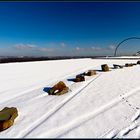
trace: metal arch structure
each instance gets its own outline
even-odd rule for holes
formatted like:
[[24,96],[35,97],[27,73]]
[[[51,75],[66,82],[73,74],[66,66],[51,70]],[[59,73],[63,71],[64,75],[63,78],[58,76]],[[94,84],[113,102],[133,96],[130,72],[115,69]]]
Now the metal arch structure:
[[117,50],[122,43],[128,40],[135,39],[140,39],[140,37],[130,37],[128,38],[127,38],[122,41],[116,46],[114,56],[116,56],[116,54]]
[[134,55],[139,54],[140,54],[140,51],[139,51],[134,54]]

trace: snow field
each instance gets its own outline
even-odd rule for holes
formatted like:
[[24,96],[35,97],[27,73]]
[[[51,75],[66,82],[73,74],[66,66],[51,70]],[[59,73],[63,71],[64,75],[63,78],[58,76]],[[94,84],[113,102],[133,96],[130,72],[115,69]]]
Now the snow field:
[[[112,71],[106,72],[97,71],[97,75],[88,77],[86,75],[86,81],[77,83],[67,80],[76,76],[76,75],[91,69],[96,70],[101,70],[101,64],[108,64],[110,68],[114,64],[136,63],[138,60],[127,60],[87,59],[73,59],[71,60],[62,60],[52,61],[34,62],[22,63],[0,64],[0,81],[1,85],[0,90],[0,95],[1,99],[0,104],[1,109],[6,106],[12,106],[17,107],[19,114],[13,126],[6,130],[0,133],[0,138],[72,138],[97,138],[104,137],[113,138],[134,137],[136,138],[140,136],[139,126],[140,124],[139,119],[140,113],[139,109],[140,105],[139,101],[140,83],[140,77],[139,73],[140,69],[140,65],[121,69],[109,69]],[[44,88],[52,86],[61,80],[64,81],[70,89],[69,93],[59,96],[49,96],[47,92],[44,91]]]

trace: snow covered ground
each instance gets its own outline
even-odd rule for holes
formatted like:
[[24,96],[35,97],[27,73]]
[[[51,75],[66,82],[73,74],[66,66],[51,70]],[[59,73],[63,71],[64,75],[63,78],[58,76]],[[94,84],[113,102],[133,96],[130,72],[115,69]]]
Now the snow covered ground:
[[[103,59],[70,59],[68,60],[44,61],[35,62],[15,63],[0,64],[0,111],[6,106],[9,107],[15,107],[18,109],[19,115],[16,119],[14,125],[5,131],[0,132],[0,138],[139,138],[140,136],[140,101],[139,103],[140,95],[140,64],[132,67],[126,67],[122,69],[112,69],[113,64],[137,63],[137,60],[121,60],[113,59],[115,60]],[[91,69],[96,70],[101,70],[101,64],[108,64],[110,71],[106,72],[97,71],[97,75],[93,76],[86,76],[86,81],[77,83],[67,80],[75,77],[76,75]],[[60,80],[65,82],[70,89],[68,93],[60,96],[52,96],[47,93],[47,89],[55,84]]]

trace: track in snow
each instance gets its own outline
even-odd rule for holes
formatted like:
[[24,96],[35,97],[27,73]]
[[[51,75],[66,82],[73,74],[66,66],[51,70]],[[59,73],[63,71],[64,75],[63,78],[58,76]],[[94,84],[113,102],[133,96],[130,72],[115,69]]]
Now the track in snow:
[[[124,99],[134,94],[136,94],[136,92],[140,90],[140,88],[138,88],[125,95],[123,95],[116,100],[112,100],[110,103],[100,107],[99,109],[86,115],[80,117],[78,120],[76,119],[70,123],[69,123],[63,127],[59,127],[52,129],[46,133],[46,137],[57,136],[55,137],[60,137],[64,135],[66,133],[76,128],[80,125],[93,118],[109,109],[121,101],[128,101]],[[95,77],[88,81],[88,79],[83,86],[81,83],[82,86],[78,86],[81,87],[76,89],[72,92],[68,92],[71,93],[61,102],[55,106],[54,107],[54,108],[45,114],[39,119],[33,123],[28,127],[24,129],[22,133],[22,130],[17,137],[26,137],[39,126],[58,111],[66,104],[70,101],[78,94],[86,88],[86,87],[100,76],[100,74]],[[32,92],[31,94],[28,92],[35,91],[39,91],[45,85],[43,84],[35,88],[29,89],[20,93],[21,94],[9,100],[7,100],[2,104],[8,103],[12,101],[13,103],[16,99],[17,102],[17,98],[22,98],[23,95],[23,98],[25,94],[29,93],[28,98],[29,96],[29,101],[38,99],[39,98],[45,96],[47,96],[47,94],[42,95],[34,94],[32,96]],[[116,136],[120,131],[119,132],[113,131],[112,129],[106,134],[111,134],[109,135],[113,137],[112,138],[116,137]],[[133,119],[135,121],[139,119],[140,114],[137,113]],[[64,78],[68,78],[68,76],[72,76],[72,74],[69,75],[65,75],[63,78],[65,81],[66,79]],[[73,74],[79,73],[77,72],[81,73],[81,71],[75,71]],[[51,84],[57,81],[55,80],[54,80],[49,83]],[[123,133],[123,131],[122,131],[121,135],[125,134],[123,135],[127,134],[127,132]],[[86,70],[89,70],[89,68],[84,70],[82,70],[83,73]],[[132,127],[129,128],[131,129],[127,130],[130,132]],[[137,127],[133,129],[139,129]],[[71,86],[72,86],[72,84],[68,85]],[[49,84],[48,82],[47,85]],[[61,78],[62,80],[62,76]],[[80,122],[79,120],[80,118]],[[51,103],[51,100],[50,101]]]
[[[76,128],[82,124],[90,120],[111,108],[116,105],[122,101],[122,98],[119,97],[111,101],[107,104],[92,112],[88,114],[84,115],[80,117],[79,117],[71,122],[66,124],[64,128],[64,126],[60,127],[62,126],[55,128],[54,128],[47,133],[46,131],[45,135],[46,137],[50,137],[57,138],[61,137],[72,130]],[[139,87],[135,89],[130,92],[126,93],[127,94],[123,96],[126,97],[124,98],[129,97],[140,92],[140,87]],[[112,138],[116,137],[116,136],[118,132],[119,131],[111,131],[108,135],[110,134]],[[133,126],[131,126],[130,125],[130,129],[134,129],[132,128],[131,127]],[[38,137],[42,137],[40,136],[42,135],[38,136]],[[129,129],[128,130],[129,132]]]
[[[66,127],[58,128],[58,126],[55,130],[55,128],[51,130],[47,133],[46,132],[46,137],[48,137],[55,136],[55,132],[56,134],[57,130],[59,131],[56,135],[56,137],[60,137],[64,134],[71,130],[72,129],[73,129],[79,126],[80,124],[85,122],[91,119],[93,118],[91,117],[95,117],[105,111],[112,107],[118,103],[123,99],[119,97],[118,99],[112,101],[108,104],[102,107],[94,112],[91,113],[85,116],[83,116],[77,120],[74,120],[74,123],[69,123],[71,124],[66,125]],[[86,85],[79,89],[77,90],[79,91],[73,91],[75,92],[71,93],[71,96],[70,96],[63,101],[52,109],[51,111],[47,113],[38,120],[31,126],[25,130],[26,131],[22,133],[17,137],[26,137],[39,126],[44,122],[50,117],[63,107],[63,106],[73,98],[80,92],[88,86],[89,84],[87,83]],[[124,95],[124,97],[128,97],[132,95],[136,91],[140,89],[139,87],[138,89],[134,89],[136,90],[130,92],[126,95]],[[93,81],[91,80],[92,81],[88,83],[90,83]],[[93,80],[95,80],[94,78]],[[79,120],[80,119],[80,122]]]
[[85,81],[85,85],[77,89],[77,90],[70,93],[70,96],[69,96],[65,99],[59,104],[55,106],[52,110],[45,114],[39,119],[29,127],[23,132],[16,137],[18,137],[23,138],[30,134],[31,132],[39,126],[45,121],[49,118],[59,110],[67,103],[71,100],[84,89],[91,83],[95,80],[100,76],[102,75],[100,73],[99,75],[86,82]]
[[130,125],[120,130],[113,130],[113,129],[108,132],[107,133],[107,134],[102,135],[106,137],[104,138],[122,138],[129,134],[131,132],[135,130],[136,128],[137,130],[136,134],[139,138],[140,136],[140,122],[137,122],[137,121],[140,117],[140,109],[137,108],[139,107],[134,107],[133,105],[129,103],[129,101],[124,98],[126,98],[131,96],[135,94],[139,94],[140,90],[140,87],[137,88],[129,92],[125,95],[121,95],[120,97],[121,97],[123,101],[127,101],[127,103],[129,106],[130,107],[134,110],[136,110],[136,113],[132,116]]

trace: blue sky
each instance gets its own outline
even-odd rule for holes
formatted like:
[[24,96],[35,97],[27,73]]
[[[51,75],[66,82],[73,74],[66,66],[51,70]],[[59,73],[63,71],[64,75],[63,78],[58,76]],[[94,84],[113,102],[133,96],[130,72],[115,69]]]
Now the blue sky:
[[[72,55],[78,56],[79,55],[112,55],[114,51],[115,46],[121,41],[126,38],[133,36],[140,37],[140,2],[0,2],[0,55],[12,55],[41,56],[53,56],[57,55],[61,56],[63,55],[67,56]],[[120,49],[119,48],[120,53],[124,53],[127,54],[136,52],[140,50],[140,40],[131,40],[124,43]]]

